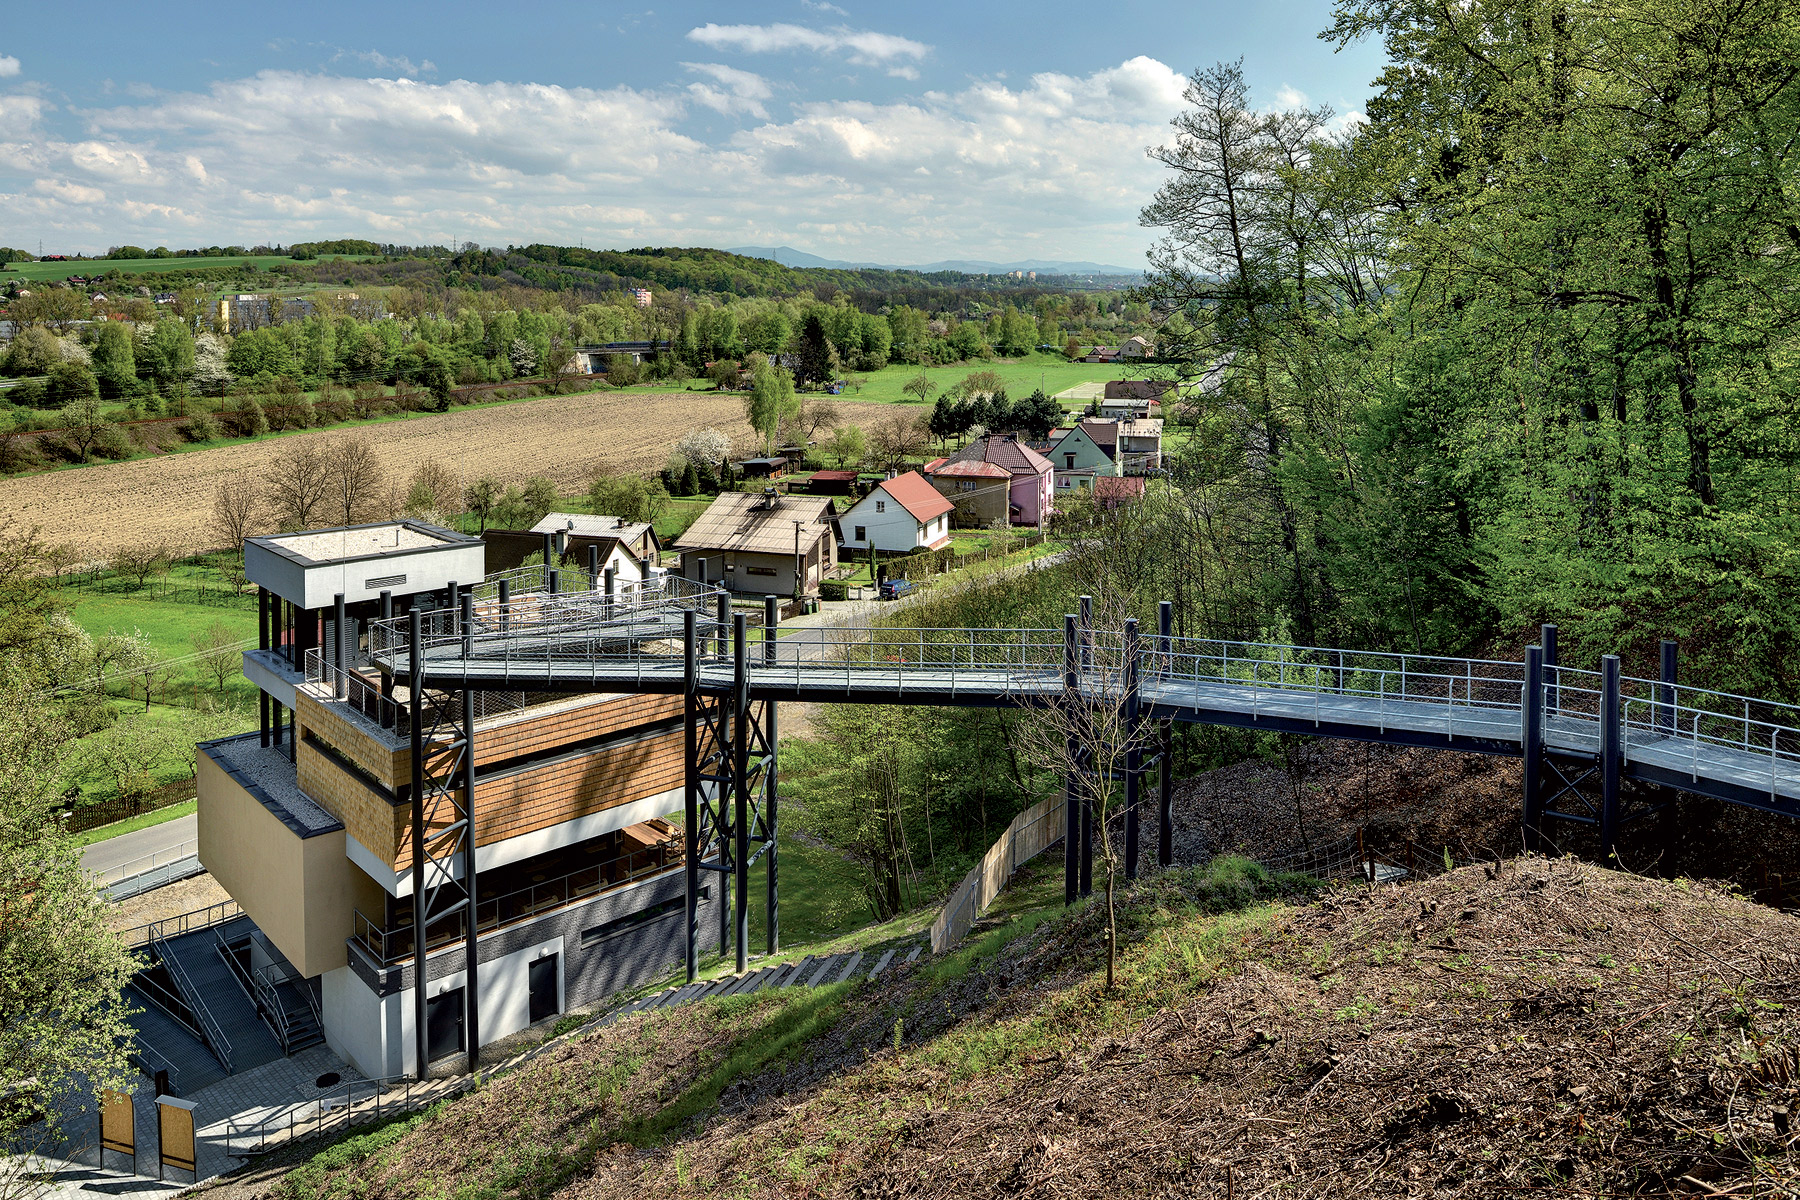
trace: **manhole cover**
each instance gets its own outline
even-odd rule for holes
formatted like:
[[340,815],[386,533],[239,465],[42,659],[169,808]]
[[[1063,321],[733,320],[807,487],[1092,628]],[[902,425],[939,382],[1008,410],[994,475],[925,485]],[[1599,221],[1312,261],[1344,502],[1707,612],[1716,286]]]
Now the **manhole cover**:
[[316,1079],[315,1083],[318,1088],[328,1088],[337,1085],[341,1080],[339,1073],[335,1072],[327,1072]]

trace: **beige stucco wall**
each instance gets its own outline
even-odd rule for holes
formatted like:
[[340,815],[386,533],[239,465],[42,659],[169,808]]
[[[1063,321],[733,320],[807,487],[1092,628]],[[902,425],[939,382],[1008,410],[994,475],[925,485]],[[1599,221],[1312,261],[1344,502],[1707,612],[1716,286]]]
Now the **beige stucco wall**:
[[354,907],[380,921],[383,912],[382,889],[347,858],[345,834],[342,830],[301,839],[203,752],[197,770],[198,845],[200,861],[302,975],[311,976],[346,965],[345,941],[352,933]]

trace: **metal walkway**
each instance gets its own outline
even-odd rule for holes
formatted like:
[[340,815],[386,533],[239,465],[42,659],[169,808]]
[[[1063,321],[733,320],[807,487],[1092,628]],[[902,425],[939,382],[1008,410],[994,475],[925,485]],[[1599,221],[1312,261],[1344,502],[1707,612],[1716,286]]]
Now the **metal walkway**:
[[[899,629],[872,626],[757,631],[745,657],[751,699],[1028,707],[1075,695],[1108,703],[1134,685],[1144,719],[1234,726],[1520,757],[1531,751],[1574,766],[1603,766],[1610,755],[1622,776],[1800,817],[1800,707],[1680,685],[1672,678],[1652,680],[1619,675],[1615,658],[1600,672],[1563,667],[1540,657],[1520,663],[1171,637],[1164,605],[1163,631],[1145,636],[1087,629],[1070,618],[1063,630]],[[610,596],[594,591],[524,596],[422,614],[415,667],[410,622],[403,618],[373,624],[370,650],[376,666],[404,685],[417,669],[433,689],[550,692],[731,692],[738,684],[725,593],[670,577],[661,586]]]

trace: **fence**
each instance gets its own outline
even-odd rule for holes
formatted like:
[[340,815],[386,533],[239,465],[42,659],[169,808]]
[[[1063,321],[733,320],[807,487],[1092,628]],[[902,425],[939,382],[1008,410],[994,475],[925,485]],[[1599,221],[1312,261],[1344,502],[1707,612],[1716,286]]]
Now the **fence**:
[[72,833],[81,833],[133,817],[187,802],[195,798],[195,782],[192,778],[159,786],[147,794],[133,798],[115,798],[81,805],[68,811],[64,819],[65,830]]
[[986,562],[996,558],[1004,558],[1042,544],[1048,539],[1047,533],[1037,532],[1008,540],[998,551],[991,546],[975,551],[959,554],[954,552],[954,546],[919,553],[888,561],[886,565],[889,578],[916,581],[957,570],[976,562]]
[[960,941],[1020,866],[1062,838],[1066,797],[1061,792],[1022,811],[953,891],[930,931],[931,952],[940,953]]
[[197,841],[187,840],[174,847],[164,849],[132,860],[102,872],[95,872],[91,877],[95,887],[104,888],[139,875],[143,875],[178,862],[197,854]]

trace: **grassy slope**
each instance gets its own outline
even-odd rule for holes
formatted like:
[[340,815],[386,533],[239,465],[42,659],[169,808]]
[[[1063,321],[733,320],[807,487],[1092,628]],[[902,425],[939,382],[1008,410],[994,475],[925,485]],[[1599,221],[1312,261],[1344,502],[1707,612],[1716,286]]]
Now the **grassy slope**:
[[[1783,1129],[1800,1094],[1800,1023],[1786,1007],[1800,990],[1792,918],[1706,886],[1642,879],[1571,861],[1515,860],[1496,873],[1478,866],[1401,887],[1332,889],[1310,902],[1300,881],[1273,880],[1242,861],[1154,877],[1123,899],[1119,989],[1108,995],[1096,970],[1104,931],[1097,902],[1068,914],[1027,903],[955,953],[863,986],[734,998],[642,1016],[573,1042],[471,1097],[291,1174],[280,1189],[288,1197],[886,1195],[1407,1195],[1731,1193],[1797,1176],[1800,1158]],[[1040,897],[1052,869],[1034,872]]]
[[[996,371],[1005,382],[1009,395],[1016,397],[1027,395],[1040,386],[1051,396],[1077,383],[1141,377],[1143,368],[1101,364],[1071,363],[1060,355],[1035,353],[1022,359],[1010,361],[974,362],[926,368],[926,373],[936,387],[930,398],[974,372],[988,370]],[[846,393],[846,399],[888,402],[915,402],[914,398],[900,390],[920,373],[918,366],[892,365],[858,377],[862,382],[859,390]]]

